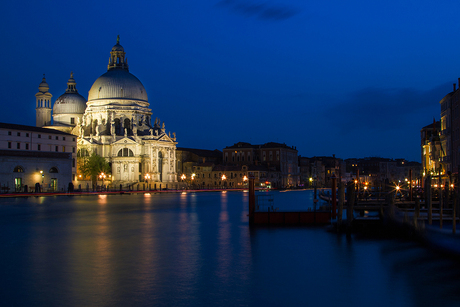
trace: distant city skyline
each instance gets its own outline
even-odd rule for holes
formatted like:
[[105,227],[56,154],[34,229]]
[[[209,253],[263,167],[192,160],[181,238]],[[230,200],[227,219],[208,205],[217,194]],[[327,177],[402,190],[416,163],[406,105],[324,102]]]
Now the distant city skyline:
[[1,122],[35,126],[35,94],[45,72],[53,103],[65,90],[72,70],[80,94],[86,98],[93,82],[106,71],[110,48],[115,44],[117,35],[126,52],[130,70],[143,84],[147,92],[153,117],[165,122],[167,131],[176,132],[179,147],[211,149],[222,149],[240,141],[255,144],[277,142],[296,147],[301,156],[335,156],[343,159],[368,157],[401,158],[421,162],[420,130],[441,117],[439,101],[450,92],[460,76],[460,59],[455,38],[460,26],[456,21],[457,2],[445,1],[434,3],[423,1],[399,3],[356,1],[347,2],[309,3],[297,0],[274,1],[237,0],[185,2],[154,2],[132,1],[121,6],[108,2],[81,1],[72,4],[47,2],[20,4],[4,3],[5,17],[0,21],[3,50],[3,65],[0,86],[3,96]]

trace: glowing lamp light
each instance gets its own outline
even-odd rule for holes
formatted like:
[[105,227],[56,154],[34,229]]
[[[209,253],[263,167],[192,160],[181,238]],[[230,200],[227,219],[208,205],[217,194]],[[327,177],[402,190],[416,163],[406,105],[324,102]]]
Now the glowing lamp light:
[[398,190],[400,190],[400,187],[398,186],[396,186],[396,190],[400,191]]
[[248,180],[247,176],[244,176],[243,179],[243,181],[247,181]]
[[186,175],[184,174],[182,174],[180,178],[182,179],[180,180],[185,180],[186,179]]
[[222,175],[222,180],[226,180],[227,178],[225,174]]

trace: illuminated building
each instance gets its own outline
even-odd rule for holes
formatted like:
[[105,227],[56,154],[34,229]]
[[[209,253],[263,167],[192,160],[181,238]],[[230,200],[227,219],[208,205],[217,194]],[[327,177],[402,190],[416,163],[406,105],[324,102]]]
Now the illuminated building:
[[75,161],[71,156],[76,150],[76,136],[60,131],[38,127],[13,124],[0,123],[0,161],[1,165],[0,174],[0,183],[3,189],[2,192],[26,192],[26,185],[29,191],[35,191],[35,184],[38,183],[42,191],[66,191],[69,183],[72,181],[72,170],[75,165]]
[[297,150],[294,146],[290,147],[285,144],[271,142],[260,145],[253,145],[248,143],[240,142],[223,149],[223,163],[229,165],[247,165],[250,170],[252,165],[263,166],[267,169],[268,180],[272,185],[272,187],[281,187],[298,186],[300,182],[300,174],[298,162],[298,154]]
[[152,111],[149,104],[146,91],[140,80],[130,73],[124,49],[120,44],[118,39],[111,51],[107,71],[96,80],[89,91],[87,102],[77,91],[75,81],[71,73],[66,92],[57,99],[52,109],[53,122],[50,126],[51,110],[49,88],[44,78],[40,86],[37,96],[37,126],[41,126],[71,133],[78,137],[78,149],[77,156],[81,156],[87,153],[94,152],[103,157],[111,164],[112,172],[111,176],[113,184],[127,186],[144,180],[148,173],[151,184],[162,183],[164,188],[169,183],[177,183],[176,164],[176,139],[175,134],[166,133],[165,125],[158,118],[151,124]]

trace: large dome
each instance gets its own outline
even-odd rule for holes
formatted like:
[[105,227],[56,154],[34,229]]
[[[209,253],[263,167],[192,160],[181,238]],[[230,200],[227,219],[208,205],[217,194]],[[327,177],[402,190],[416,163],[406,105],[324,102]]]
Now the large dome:
[[103,99],[112,99],[135,100],[148,101],[147,95],[144,87],[138,78],[133,75],[126,70],[122,69],[113,69],[106,72],[95,81],[89,92],[88,101]]

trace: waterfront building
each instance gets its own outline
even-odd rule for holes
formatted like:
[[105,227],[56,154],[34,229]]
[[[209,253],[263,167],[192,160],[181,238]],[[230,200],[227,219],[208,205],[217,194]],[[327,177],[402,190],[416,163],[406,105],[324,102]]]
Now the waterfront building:
[[208,163],[213,165],[217,165],[222,164],[222,152],[216,149],[212,150],[190,148],[176,147],[176,156],[177,166],[176,166],[178,177],[186,176],[184,178],[190,178],[194,171],[192,167],[199,164]]
[[[166,187],[169,183],[172,187],[177,181],[176,162],[176,136],[166,132],[165,123],[156,118],[153,125],[151,119],[153,114],[149,104],[146,90],[140,80],[130,73],[126,56],[124,49],[117,40],[110,53],[109,62],[106,72],[99,77],[93,84],[89,92],[87,100],[78,93],[75,80],[72,73],[67,83],[67,91],[58,98],[51,110],[49,87],[44,77],[40,84],[39,91],[36,96],[36,123],[38,127],[43,127],[71,133],[77,137],[78,157],[86,156],[93,152],[105,158],[112,167],[111,181],[113,185],[129,186],[141,181],[148,180],[153,184],[158,183]],[[86,180],[79,174],[75,183],[82,184]],[[54,120],[51,124],[51,115]]]
[[439,133],[441,125],[439,121],[438,121],[426,126],[421,129],[421,144],[422,166],[423,171],[422,176],[425,177],[429,175],[434,176],[443,175],[444,170],[443,169],[441,162],[442,157],[444,156],[440,137]]
[[197,164],[192,167],[192,175],[185,180],[193,187],[202,188],[246,188],[248,185],[248,178],[254,178],[255,187],[266,188],[280,187],[281,183],[281,175],[278,171],[271,169],[264,165],[215,165],[210,162]]
[[343,164],[343,160],[332,155],[333,156],[316,156],[311,158],[303,157],[299,156],[299,160],[301,183],[305,186],[311,186],[315,185],[318,187],[330,187],[332,183],[332,175],[335,175],[339,181],[341,177],[344,182],[345,180],[345,167],[341,164]]
[[441,146],[444,152],[440,162],[442,166],[444,173],[451,172],[453,171],[452,164],[452,101],[452,95],[457,91],[456,84],[453,84],[453,92],[447,94],[440,102],[441,109],[440,132],[440,136]]
[[[280,175],[280,179],[278,183],[275,174],[273,177],[272,187],[283,187],[298,186],[300,183],[300,171],[298,163],[298,150],[293,146],[290,147],[285,144],[271,142],[260,145],[253,145],[249,143],[239,142],[223,149],[223,161],[225,165],[246,165],[249,167],[252,165],[263,165],[274,174],[279,173]],[[272,180],[268,177],[268,181]]]
[[359,175],[360,183],[364,183],[371,187],[383,187],[386,181],[390,182],[391,184],[398,185],[408,183],[410,177],[410,173],[412,170],[412,175],[413,185],[419,184],[420,182],[422,168],[420,162],[411,162],[404,159],[393,159],[377,157],[366,157],[364,158],[354,158],[345,160],[346,167],[345,165],[346,173],[350,175],[347,176],[347,180],[355,180],[359,169]]
[[0,123],[0,161],[2,166],[0,170],[0,182],[3,192],[12,191],[20,192],[35,191],[35,184],[39,183],[41,191],[60,191],[67,190],[69,184],[74,180],[76,165],[75,155],[77,146],[77,137],[71,134],[56,130],[38,127],[14,124]]

